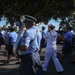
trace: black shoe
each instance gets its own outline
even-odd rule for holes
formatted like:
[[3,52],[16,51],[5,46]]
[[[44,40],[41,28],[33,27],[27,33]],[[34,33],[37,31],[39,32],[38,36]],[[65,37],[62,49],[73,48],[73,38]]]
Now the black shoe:
[[75,61],[71,61],[72,64],[75,64]]
[[44,75],[44,72],[42,68],[39,68],[39,69],[36,74],[37,75]]
[[6,61],[5,63],[10,63],[10,61]]
[[16,62],[15,64],[20,64],[20,62]]
[[64,73],[64,71],[58,71],[60,72],[56,72],[60,74]]

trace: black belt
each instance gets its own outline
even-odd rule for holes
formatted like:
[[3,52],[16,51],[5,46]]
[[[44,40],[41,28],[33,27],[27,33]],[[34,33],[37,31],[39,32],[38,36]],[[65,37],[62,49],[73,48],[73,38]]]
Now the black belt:
[[26,56],[24,57],[31,55],[31,53],[27,53],[29,54],[24,54],[20,55],[21,57]]
[[34,50],[36,51],[32,51],[34,52],[38,52],[38,50]]
[[16,43],[14,42],[8,42],[11,43]]

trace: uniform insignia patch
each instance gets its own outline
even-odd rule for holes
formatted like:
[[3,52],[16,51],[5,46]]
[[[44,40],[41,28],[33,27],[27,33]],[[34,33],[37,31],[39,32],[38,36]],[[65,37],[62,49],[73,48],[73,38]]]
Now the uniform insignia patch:
[[26,38],[27,36],[27,34],[24,34],[23,37]]

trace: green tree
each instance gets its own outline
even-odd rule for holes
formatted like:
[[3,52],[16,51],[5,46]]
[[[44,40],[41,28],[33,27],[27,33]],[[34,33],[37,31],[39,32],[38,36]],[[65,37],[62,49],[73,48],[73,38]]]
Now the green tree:
[[73,14],[69,16],[62,19],[59,25],[59,30],[65,30],[63,29],[67,26],[71,26],[75,32],[75,14]]
[[59,18],[62,19],[62,17],[66,17],[70,15],[74,12],[74,0],[0,0],[0,18],[2,15],[6,15],[4,16],[7,17],[7,18],[10,22],[12,25],[14,21],[17,20],[19,21],[20,16],[23,15],[31,15],[37,18],[38,20],[38,22],[42,22],[47,23],[50,18],[52,18],[56,20]]

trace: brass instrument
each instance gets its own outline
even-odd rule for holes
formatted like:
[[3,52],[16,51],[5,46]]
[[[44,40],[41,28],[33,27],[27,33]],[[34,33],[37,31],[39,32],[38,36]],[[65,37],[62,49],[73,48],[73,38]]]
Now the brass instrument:
[[24,15],[23,17],[22,15],[20,19],[22,23],[22,24],[18,33],[18,36],[16,41],[13,46],[13,52],[15,56],[16,54],[19,55],[19,52],[18,47],[19,47],[21,42],[21,38],[25,29],[23,28],[25,28],[23,23],[23,19],[25,19]]

